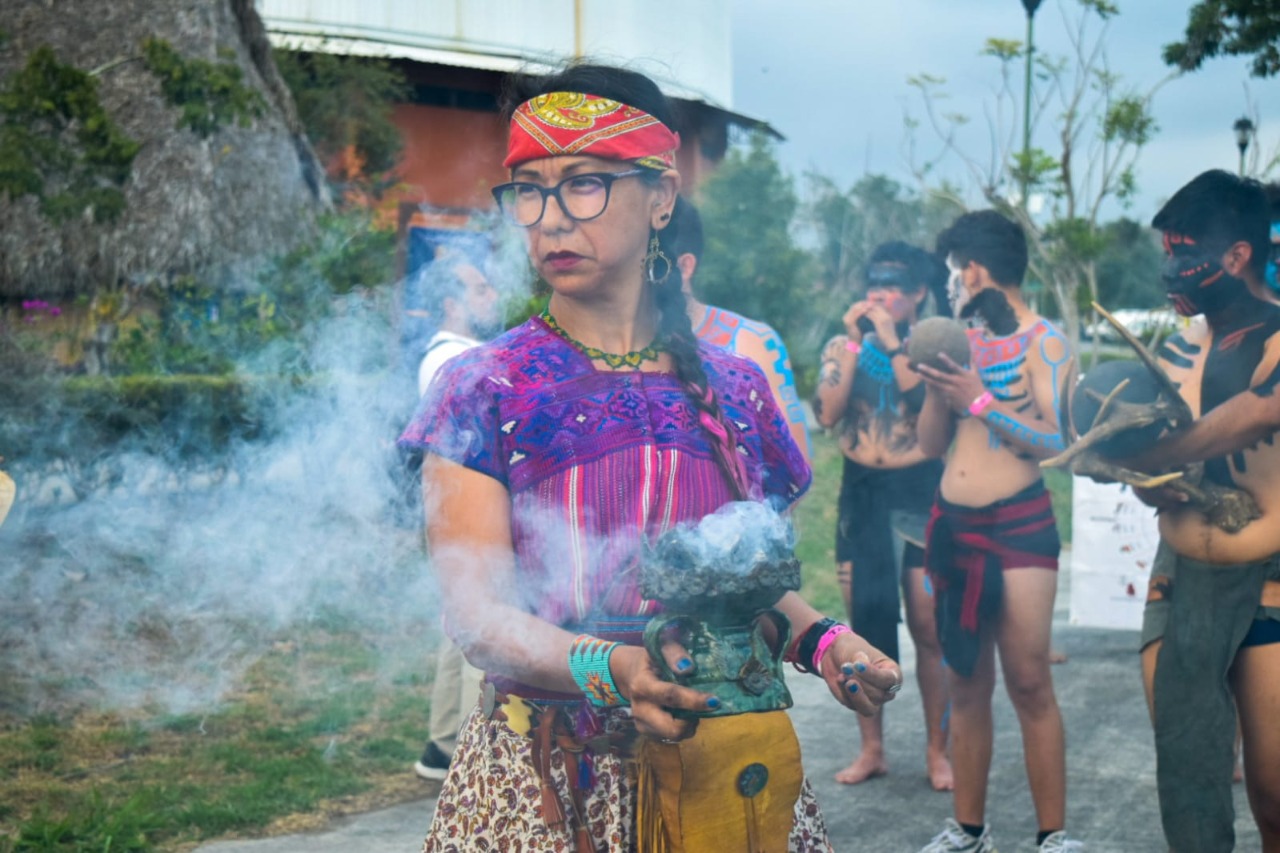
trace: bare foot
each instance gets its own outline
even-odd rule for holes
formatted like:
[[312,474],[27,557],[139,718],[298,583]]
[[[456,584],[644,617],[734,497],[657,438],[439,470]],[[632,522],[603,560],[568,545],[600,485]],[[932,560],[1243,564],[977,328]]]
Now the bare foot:
[[954,790],[954,779],[951,765],[945,753],[931,750],[927,754],[926,762],[929,780],[933,789],[940,792]]
[[834,778],[839,783],[849,785],[855,785],[876,777],[886,775],[889,770],[887,763],[882,755],[871,755],[865,752],[857,757],[851,765],[837,773]]
[[1068,662],[1068,655],[1064,652],[1052,648],[1049,654],[1049,660],[1050,664],[1060,664]]

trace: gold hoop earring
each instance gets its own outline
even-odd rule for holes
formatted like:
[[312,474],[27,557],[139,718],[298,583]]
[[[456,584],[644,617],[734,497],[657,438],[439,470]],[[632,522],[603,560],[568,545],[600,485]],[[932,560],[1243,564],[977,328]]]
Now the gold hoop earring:
[[[657,233],[653,230],[649,243],[647,253],[644,260],[647,278],[650,284],[657,286],[664,285],[672,273],[674,265],[661,249]],[[661,268],[661,274],[657,273]]]

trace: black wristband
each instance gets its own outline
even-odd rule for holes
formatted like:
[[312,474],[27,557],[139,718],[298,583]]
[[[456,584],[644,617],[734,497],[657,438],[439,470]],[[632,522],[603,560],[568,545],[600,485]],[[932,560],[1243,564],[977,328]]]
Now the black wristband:
[[818,644],[827,631],[837,624],[836,620],[829,618],[823,618],[814,623],[802,636],[797,646],[795,666],[808,673],[818,675],[816,671],[812,669],[812,663]]
[[885,351],[884,354],[890,360],[897,355],[904,354],[903,346],[899,345],[893,349]]

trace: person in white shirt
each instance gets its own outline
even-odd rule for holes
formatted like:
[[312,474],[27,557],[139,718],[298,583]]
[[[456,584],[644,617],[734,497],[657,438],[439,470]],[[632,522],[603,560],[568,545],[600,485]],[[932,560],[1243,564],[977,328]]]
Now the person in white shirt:
[[[440,369],[448,360],[478,344],[496,329],[500,320],[498,294],[481,270],[463,258],[443,257],[433,261],[425,284],[427,309],[430,318],[438,322],[437,332],[430,339],[418,370],[418,392],[423,395]],[[442,780],[446,777],[459,729],[467,713],[478,699],[481,673],[467,663],[455,645],[444,638],[438,651],[430,705],[429,738],[423,754],[413,767],[417,775],[425,779]]]

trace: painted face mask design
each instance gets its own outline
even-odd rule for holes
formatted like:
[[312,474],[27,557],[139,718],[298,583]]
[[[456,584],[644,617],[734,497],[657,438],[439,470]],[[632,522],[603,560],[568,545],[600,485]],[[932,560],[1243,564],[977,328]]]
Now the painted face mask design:
[[1234,300],[1245,287],[1244,282],[1227,274],[1218,255],[1200,246],[1191,238],[1183,235],[1166,232],[1164,238],[1166,255],[1161,274],[1167,297],[1175,311],[1182,316],[1187,317],[1214,312]]
[[947,285],[947,293],[953,316],[958,316],[969,299],[969,295],[963,284],[962,275],[962,268],[956,265],[952,258],[948,256],[946,264],[950,274]]

